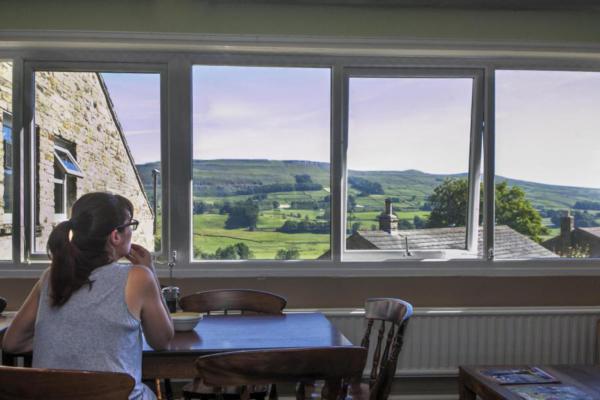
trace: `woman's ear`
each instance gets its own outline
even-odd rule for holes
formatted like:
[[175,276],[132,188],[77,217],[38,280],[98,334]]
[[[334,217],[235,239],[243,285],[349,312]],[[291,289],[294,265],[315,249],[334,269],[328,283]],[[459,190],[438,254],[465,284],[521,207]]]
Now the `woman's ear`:
[[117,229],[114,229],[109,235],[109,237],[108,242],[114,247],[116,247],[120,245],[123,239],[120,233]]

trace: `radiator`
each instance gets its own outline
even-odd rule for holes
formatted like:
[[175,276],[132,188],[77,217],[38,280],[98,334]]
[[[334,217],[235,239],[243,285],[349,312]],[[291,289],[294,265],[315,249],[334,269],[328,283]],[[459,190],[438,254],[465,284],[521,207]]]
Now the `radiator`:
[[[600,307],[561,307],[551,308],[542,307],[538,308],[492,308],[436,309],[416,308],[407,328],[404,346],[401,352],[396,373],[399,376],[425,376],[456,375],[458,365],[538,364],[594,364],[597,360],[596,326],[600,316]],[[364,310],[321,310],[342,333],[354,344],[359,344],[365,329]],[[372,337],[371,344],[376,339]]]

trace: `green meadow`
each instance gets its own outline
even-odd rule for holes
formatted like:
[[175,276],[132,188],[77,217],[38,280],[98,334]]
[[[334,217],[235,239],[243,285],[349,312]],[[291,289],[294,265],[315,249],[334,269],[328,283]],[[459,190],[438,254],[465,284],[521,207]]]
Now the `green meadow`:
[[[286,233],[276,231],[288,221],[309,224],[323,224],[329,202],[330,170],[328,163],[300,161],[254,160],[193,160],[193,193],[194,203],[201,202],[207,206],[204,212],[193,216],[193,244],[196,257],[200,257],[200,253],[215,254],[218,250],[241,243],[247,245],[255,259],[274,259],[278,251],[296,249],[298,259],[316,259],[330,248],[330,235],[326,233]],[[349,175],[380,185],[383,193],[365,193],[350,185],[347,191],[355,200],[354,210],[348,215],[347,226],[362,230],[377,229],[379,214],[383,211],[385,199],[391,198],[395,215],[409,227],[417,216],[424,221],[428,216],[427,199],[436,187],[448,178],[465,178],[467,174],[447,175],[429,174],[414,170],[401,171],[349,171]],[[582,201],[599,202],[600,190],[587,188],[556,186],[496,177],[497,183],[506,180],[510,186],[517,185],[524,190],[527,198],[540,213],[572,210],[575,202]],[[230,229],[224,227],[229,214],[219,212],[225,203],[241,204],[250,200],[259,207],[255,228],[241,227]],[[152,192],[151,170],[159,167],[158,163],[138,164],[138,170],[150,199]],[[322,187],[318,190],[289,190],[298,175],[309,175],[310,182]],[[550,230],[543,240],[557,235],[560,229],[553,224],[550,218],[543,215],[543,222]],[[591,210],[593,220],[600,224],[600,213]],[[281,191],[272,190],[283,184],[288,185],[288,189]]]

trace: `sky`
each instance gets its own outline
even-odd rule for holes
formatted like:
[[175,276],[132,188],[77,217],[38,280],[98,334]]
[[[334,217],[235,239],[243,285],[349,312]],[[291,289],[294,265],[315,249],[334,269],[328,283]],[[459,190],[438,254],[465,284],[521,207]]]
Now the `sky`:
[[[234,158],[295,159],[330,162],[330,71],[325,68],[285,68],[263,67],[197,66],[193,69],[193,131],[194,159]],[[600,121],[596,116],[600,103],[600,73],[587,72],[498,71],[496,78],[496,173],[505,177],[567,186],[600,187],[600,147],[598,140]],[[351,78],[349,92],[348,167],[360,170],[396,170],[417,169],[425,172],[446,174],[466,172],[468,165],[472,80],[463,78]],[[160,143],[160,87],[158,74],[119,73],[103,75],[136,162],[141,163],[158,160]]]

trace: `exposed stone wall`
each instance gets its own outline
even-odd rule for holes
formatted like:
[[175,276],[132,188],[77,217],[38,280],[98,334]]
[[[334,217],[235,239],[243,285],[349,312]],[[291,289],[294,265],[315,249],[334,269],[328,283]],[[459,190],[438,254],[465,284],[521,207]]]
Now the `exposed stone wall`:
[[133,162],[128,153],[127,145],[111,112],[111,106],[107,101],[99,76],[95,73],[69,72],[36,72],[36,97],[35,124],[39,127],[38,146],[39,205],[38,222],[41,228],[41,235],[36,239],[38,251],[44,251],[49,234],[58,221],[54,213],[54,156],[53,152],[55,140],[60,138],[74,144],[77,160],[85,176],[76,180],[76,198],[91,191],[108,191],[120,194],[130,199],[134,206],[136,219],[140,220],[140,226],[134,234],[134,240],[152,251],[154,247],[153,232],[153,215],[138,178]]
[[[5,220],[11,217],[5,214],[4,193],[5,192],[4,171],[4,141],[3,136],[0,131],[0,259],[4,260],[11,259],[12,240],[11,231],[12,233],[11,224],[7,224]],[[12,62],[0,62],[0,130],[4,121],[4,112],[8,113],[12,115]]]

